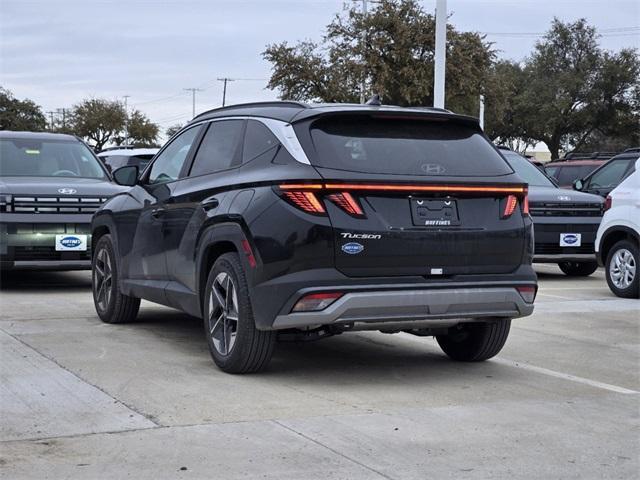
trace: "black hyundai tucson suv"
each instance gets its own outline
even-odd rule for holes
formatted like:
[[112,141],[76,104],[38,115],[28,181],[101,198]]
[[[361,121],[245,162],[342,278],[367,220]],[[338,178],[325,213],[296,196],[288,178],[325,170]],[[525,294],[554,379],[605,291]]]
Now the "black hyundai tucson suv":
[[136,167],[122,167],[114,172],[116,181],[134,188],[109,200],[93,217],[93,297],[99,317],[107,323],[127,322],[136,318],[141,298],[176,308],[202,319],[212,358],[223,371],[235,373],[257,371],[267,366],[277,339],[313,339],[349,331],[378,330],[388,333],[404,331],[422,336],[435,336],[446,355],[459,361],[481,361],[498,354],[508,337],[511,319],[532,314],[537,285],[531,264],[533,253],[532,223],[528,213],[527,187],[483,134],[476,119],[434,109],[357,105],[310,105],[294,102],[272,102],[231,106],[200,114],[164,147],[140,176]]

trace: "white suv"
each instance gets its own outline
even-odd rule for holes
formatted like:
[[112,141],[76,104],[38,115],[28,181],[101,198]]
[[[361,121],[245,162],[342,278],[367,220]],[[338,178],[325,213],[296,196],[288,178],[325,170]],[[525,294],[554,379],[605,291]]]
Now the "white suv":
[[605,206],[606,211],[603,217],[596,236],[595,246],[599,263],[606,267],[606,278],[611,291],[617,296],[627,298],[640,298],[640,157],[635,163],[635,170],[607,196]]

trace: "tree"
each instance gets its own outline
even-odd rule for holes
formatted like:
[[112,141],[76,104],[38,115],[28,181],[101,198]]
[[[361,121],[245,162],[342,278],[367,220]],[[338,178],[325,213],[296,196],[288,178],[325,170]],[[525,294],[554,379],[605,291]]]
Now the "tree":
[[624,49],[617,53],[604,51],[598,46],[596,30],[583,19],[570,23],[564,23],[554,18],[551,28],[544,38],[536,44],[534,52],[525,62],[524,73],[527,80],[519,100],[518,113],[526,122],[526,136],[544,142],[549,149],[553,158],[558,158],[561,149],[579,149],[591,139],[604,136],[623,133],[631,141],[637,133],[640,116],[638,105],[638,77],[640,73],[640,60],[636,51],[632,49]]
[[16,99],[10,91],[0,87],[0,130],[27,131],[42,131],[46,129],[47,123],[44,115],[40,106],[39,106],[29,99],[21,100]]
[[176,124],[167,128],[165,132],[165,136],[169,139],[184,127],[180,124]]
[[157,146],[157,137],[159,133],[159,126],[151,121],[141,111],[134,110],[128,118],[126,129],[127,135],[122,131],[114,138],[114,142],[118,145],[125,143],[139,147],[150,147]]
[[[435,18],[424,11],[415,0],[381,0],[368,15],[364,16],[355,5],[349,6],[327,26],[325,37],[320,44],[309,41],[300,42],[292,46],[287,43],[268,45],[262,56],[272,64],[272,74],[267,88],[279,90],[282,99],[334,102],[357,102],[360,94],[360,85],[364,78],[366,97],[378,92],[386,104],[429,106],[433,105],[433,82]],[[477,114],[480,94],[495,54],[491,47],[478,33],[458,32],[449,24],[447,36],[447,107],[463,113]]]
[[93,143],[95,149],[99,151],[108,143],[116,138],[124,129],[127,119],[127,115],[123,105],[116,101],[112,101],[101,99],[89,99],[81,102],[73,107],[70,117],[72,129],[75,133]]

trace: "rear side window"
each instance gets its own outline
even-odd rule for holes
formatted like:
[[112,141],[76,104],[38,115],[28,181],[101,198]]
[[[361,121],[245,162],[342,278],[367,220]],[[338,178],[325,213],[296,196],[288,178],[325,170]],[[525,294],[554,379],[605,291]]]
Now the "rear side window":
[[513,171],[476,128],[447,121],[377,118],[366,116],[339,116],[318,120],[311,125],[311,136],[316,155],[309,155],[319,167],[323,167],[364,173],[433,176],[492,176],[509,174]]
[[560,173],[557,178],[558,182],[562,185],[568,185],[572,184],[575,180],[583,178],[586,176],[598,166],[596,165],[592,165],[573,166],[567,165],[562,168]]
[[243,149],[243,163],[249,162],[255,158],[278,145],[279,142],[272,132],[265,125],[258,121],[253,120],[249,120],[247,124]]
[[196,154],[193,165],[191,169],[190,176],[195,176],[212,173],[219,171],[228,169],[236,165],[236,155],[241,137],[244,120],[229,120],[227,121],[219,121],[211,123],[204,137]]

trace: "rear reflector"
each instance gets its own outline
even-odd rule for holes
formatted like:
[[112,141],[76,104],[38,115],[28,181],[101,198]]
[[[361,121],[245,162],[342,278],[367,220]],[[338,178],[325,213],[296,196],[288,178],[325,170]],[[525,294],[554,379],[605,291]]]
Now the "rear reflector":
[[293,306],[292,312],[298,312],[319,311],[324,309],[333,303],[344,294],[337,292],[331,292],[329,293],[317,293],[305,295]]
[[251,268],[255,268],[256,266],[256,261],[249,243],[246,239],[243,239],[241,243],[244,252],[247,257],[247,259]]
[[533,303],[535,299],[537,291],[537,286],[516,286],[517,290],[523,299],[527,303]]
[[283,193],[286,198],[297,207],[308,213],[317,214],[325,214],[325,208],[313,192],[309,191],[295,191],[285,190]]
[[517,205],[517,197],[514,195],[509,195],[506,199],[506,201],[504,209],[502,214],[502,218],[507,218],[511,216],[515,210]]
[[330,194],[327,198],[349,214],[355,216],[363,216],[364,213],[360,205],[357,200],[355,200],[351,194],[347,192],[342,192],[340,193]]
[[604,210],[605,212],[611,208],[612,206],[612,197],[609,195],[607,195],[604,205]]

